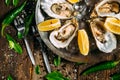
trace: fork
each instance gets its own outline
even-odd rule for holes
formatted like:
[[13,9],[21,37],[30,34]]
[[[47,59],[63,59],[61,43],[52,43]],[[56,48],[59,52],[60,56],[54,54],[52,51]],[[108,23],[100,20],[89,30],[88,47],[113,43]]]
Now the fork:
[[[18,15],[14,21],[14,24],[18,32],[21,32],[19,33],[24,34],[25,26],[24,27],[24,22],[25,14],[26,14],[23,10],[23,13],[24,15]],[[24,36],[23,39],[25,43],[26,48],[29,56],[33,65],[35,65],[35,61],[31,50],[28,42],[26,36]]]

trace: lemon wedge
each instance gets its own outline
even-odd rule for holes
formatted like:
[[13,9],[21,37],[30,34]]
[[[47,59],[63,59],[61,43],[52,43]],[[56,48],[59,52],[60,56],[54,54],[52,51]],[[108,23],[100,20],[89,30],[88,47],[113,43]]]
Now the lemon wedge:
[[44,21],[38,24],[37,26],[39,31],[50,31],[55,29],[61,27],[61,23],[59,19],[51,19]]
[[104,24],[105,28],[111,32],[117,34],[119,34],[120,36],[120,20],[116,18],[106,18],[106,20]]
[[85,56],[88,55],[89,51],[89,41],[88,36],[85,30],[83,29],[79,30],[78,31],[78,43],[79,49],[81,54]]
[[80,1],[81,0],[66,0],[69,2],[73,4],[74,4]]

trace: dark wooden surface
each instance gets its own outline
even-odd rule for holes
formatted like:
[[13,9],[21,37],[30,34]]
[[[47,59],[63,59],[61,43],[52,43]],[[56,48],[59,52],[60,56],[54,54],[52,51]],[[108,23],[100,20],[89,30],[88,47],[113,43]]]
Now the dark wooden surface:
[[[36,65],[40,65],[41,74],[40,75],[36,75],[35,71],[35,66],[32,66],[31,62],[27,53],[23,40],[18,40],[15,34],[16,34],[16,30],[15,30],[13,25],[11,25],[6,28],[6,32],[13,36],[22,46],[23,50],[23,54],[21,55],[18,54],[12,50],[8,47],[8,43],[6,39],[0,36],[0,80],[6,80],[7,76],[10,75],[12,76],[14,80],[45,80],[44,77],[47,73],[42,56],[40,51],[40,47],[39,44],[33,37],[29,36],[28,35],[30,46],[34,55],[36,63]],[[63,73],[64,75],[64,76],[68,77],[72,80],[110,80],[110,75],[117,72],[120,72],[120,65],[119,65],[113,69],[109,70],[100,71],[89,75],[87,76],[81,76],[80,73],[87,68],[93,65],[102,61],[103,59],[102,58],[106,58],[105,60],[109,60],[116,59],[116,60],[120,59],[120,52],[119,48],[120,48],[118,45],[117,51],[112,55],[105,57],[104,56],[102,57],[101,58],[99,61],[87,64],[85,64],[77,65],[76,63],[67,61],[63,59],[62,60],[61,65],[57,67],[55,67],[53,63],[53,59],[55,55],[50,51],[49,51],[47,55],[49,58],[50,64],[52,71],[57,70]],[[0,5],[0,24],[4,18],[9,11],[15,7],[11,6],[7,7],[4,2],[4,0],[1,0]],[[24,0],[21,0],[19,4],[20,5]],[[1,30],[1,26],[0,28]]]

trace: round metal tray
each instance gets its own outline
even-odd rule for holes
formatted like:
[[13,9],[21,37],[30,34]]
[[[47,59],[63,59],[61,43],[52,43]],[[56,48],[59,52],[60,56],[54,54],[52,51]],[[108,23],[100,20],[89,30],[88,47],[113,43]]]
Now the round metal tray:
[[[102,60],[107,60],[108,57],[112,57],[111,59],[115,58],[113,57],[114,53],[117,53],[118,51],[118,49],[116,49],[111,53],[109,53],[107,54],[100,51],[98,49],[96,46],[94,39],[90,31],[89,32],[89,28],[87,31],[88,31],[90,43],[90,51],[88,55],[86,56],[81,55],[79,51],[79,49],[74,49],[74,51],[73,51],[70,49],[71,47],[68,48],[68,50],[64,49],[59,49],[53,46],[49,40],[49,32],[42,32],[38,31],[41,37],[41,38],[50,50],[55,54],[69,61],[76,62],[82,62],[87,63],[96,62]],[[41,10],[40,1],[42,0],[38,0],[37,4],[36,5],[36,9],[35,13],[36,23],[37,24],[43,21],[44,21],[45,17],[44,18]],[[77,44],[76,39],[73,39],[72,43],[71,41],[72,46],[77,46]],[[118,44],[120,43],[118,40]],[[88,25],[89,27],[89,24]]]

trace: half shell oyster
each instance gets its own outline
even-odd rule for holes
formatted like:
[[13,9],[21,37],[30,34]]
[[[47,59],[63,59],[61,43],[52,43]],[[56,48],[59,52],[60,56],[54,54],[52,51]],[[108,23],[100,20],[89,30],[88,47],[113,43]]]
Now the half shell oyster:
[[107,53],[109,53],[113,51],[116,47],[117,43],[116,38],[111,32],[107,31],[104,27],[104,21],[100,20],[102,18],[95,18],[97,19],[93,19],[90,23],[90,26],[94,37],[96,42],[96,44],[100,51]]
[[59,48],[63,48],[67,47],[72,40],[75,36],[76,34],[77,29],[78,31],[78,23],[76,19],[74,17],[74,19],[66,21],[66,22],[60,29],[56,30],[54,30],[54,31],[50,33],[50,38],[49,36],[50,41],[55,47]]
[[65,1],[67,0],[41,0],[41,6],[42,8],[50,17],[62,19],[66,19],[71,17],[74,10],[72,6],[72,5],[67,2]]
[[108,16],[115,17],[119,19],[120,19],[120,0],[104,0],[102,1],[97,5],[95,9],[98,15],[99,16],[104,17]]

